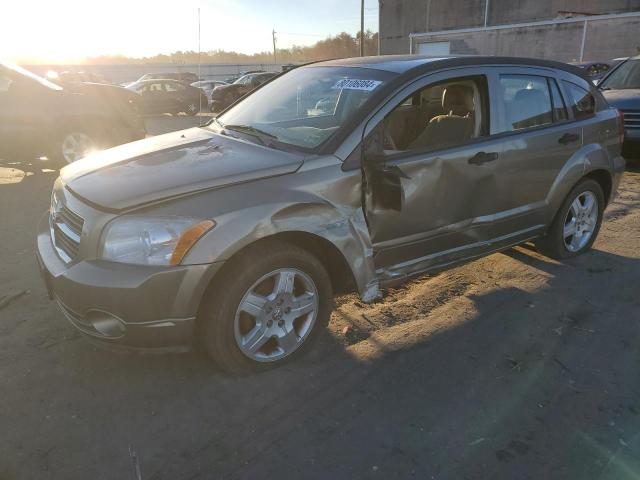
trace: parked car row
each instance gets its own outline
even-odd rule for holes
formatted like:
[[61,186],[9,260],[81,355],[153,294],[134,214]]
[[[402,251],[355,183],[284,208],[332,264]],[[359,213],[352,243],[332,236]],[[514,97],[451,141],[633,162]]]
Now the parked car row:
[[239,78],[231,84],[221,85],[211,91],[211,103],[210,108],[212,112],[216,113],[223,110],[247,94],[280,74],[276,73],[264,72],[257,72],[255,73],[249,73]]
[[140,101],[141,111],[146,114],[161,113],[168,113],[175,114],[183,112],[189,115],[194,115],[207,107],[209,103],[207,96],[201,88],[195,87],[176,80],[164,79],[148,79],[146,80],[140,80],[128,85],[126,88],[140,96]]

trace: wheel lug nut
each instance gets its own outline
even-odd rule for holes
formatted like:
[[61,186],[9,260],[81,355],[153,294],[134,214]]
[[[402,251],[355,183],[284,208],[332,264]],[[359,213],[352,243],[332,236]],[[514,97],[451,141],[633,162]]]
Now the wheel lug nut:
[[268,320],[267,323],[267,327],[271,327],[273,325],[273,321],[272,320]]
[[278,321],[278,326],[281,327],[284,325],[284,321],[283,320],[279,320],[281,321]]

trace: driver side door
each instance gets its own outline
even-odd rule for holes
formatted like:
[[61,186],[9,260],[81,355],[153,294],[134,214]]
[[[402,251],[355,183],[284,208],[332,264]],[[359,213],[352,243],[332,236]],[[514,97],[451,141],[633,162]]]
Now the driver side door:
[[[363,145],[364,208],[373,244],[376,267],[391,277],[421,272],[462,259],[479,255],[491,249],[492,225],[498,212],[503,210],[497,184],[496,170],[501,141],[490,138],[488,76],[480,67],[432,74],[407,87],[375,115],[366,127]],[[454,94],[447,99],[447,92]]]

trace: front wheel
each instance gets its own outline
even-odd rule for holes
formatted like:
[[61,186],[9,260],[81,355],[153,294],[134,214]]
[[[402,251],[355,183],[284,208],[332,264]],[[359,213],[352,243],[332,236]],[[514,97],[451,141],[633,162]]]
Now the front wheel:
[[184,109],[185,113],[190,116],[193,116],[197,114],[199,110],[199,106],[197,102],[193,101],[187,103]]
[[59,151],[58,153],[64,161],[68,164],[72,163],[84,157],[96,149],[96,141],[88,134],[78,130],[79,131],[73,131],[63,134],[58,147]]
[[600,228],[605,204],[604,194],[599,183],[591,179],[585,179],[578,183],[564,201],[546,235],[536,241],[536,247],[543,254],[556,259],[563,259],[572,257],[583,253],[591,248],[596,238]]
[[296,357],[308,349],[328,322],[333,302],[333,295],[330,279],[321,262],[308,252],[292,244],[269,242],[251,247],[242,255],[225,268],[223,281],[214,284],[213,291],[205,306],[202,321],[205,347],[214,360],[225,370],[232,373],[247,373],[279,365]]

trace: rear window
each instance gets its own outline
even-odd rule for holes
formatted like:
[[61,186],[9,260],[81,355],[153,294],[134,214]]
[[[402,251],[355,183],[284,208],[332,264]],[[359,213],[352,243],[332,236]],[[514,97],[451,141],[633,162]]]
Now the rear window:
[[508,132],[550,124],[553,122],[552,105],[550,94],[546,78],[541,76],[525,75],[500,75],[501,98],[503,110],[503,119],[501,131]]
[[576,120],[587,118],[591,116],[595,113],[595,99],[592,93],[585,89],[571,82],[565,81],[564,84],[569,97],[570,107]]

